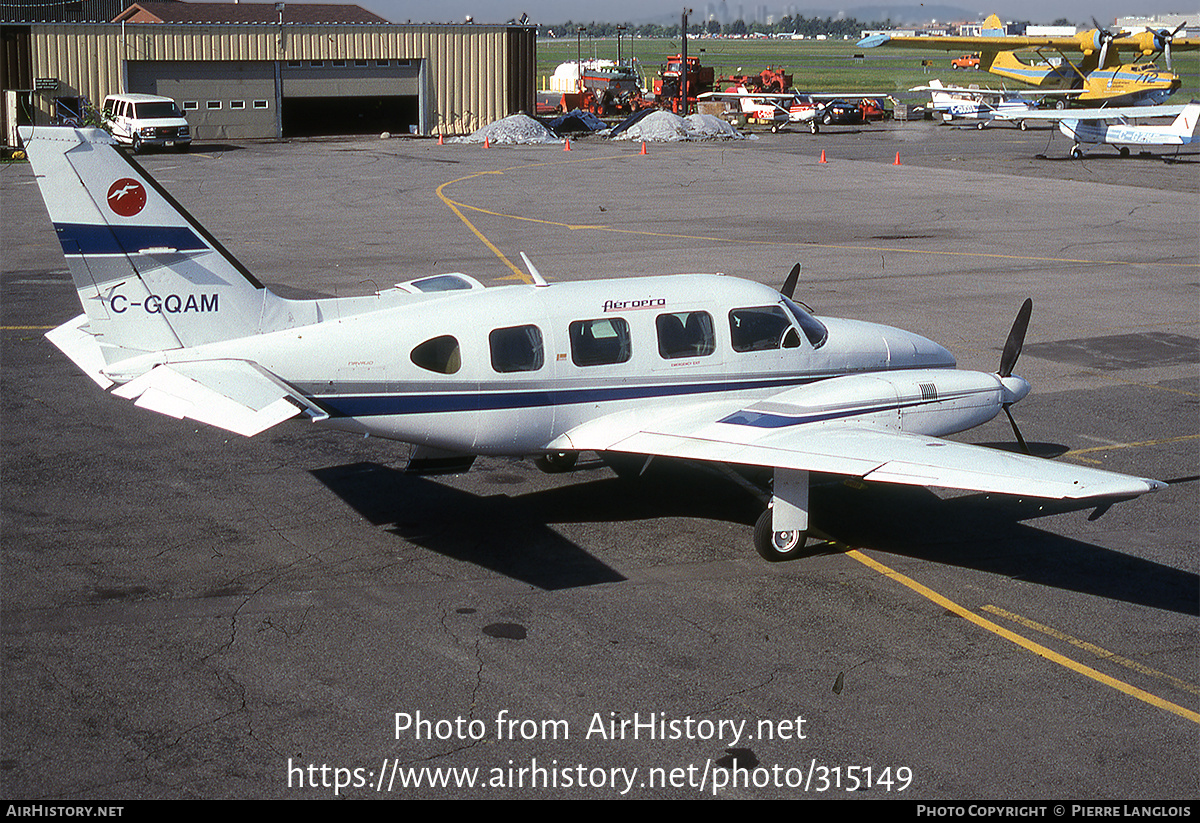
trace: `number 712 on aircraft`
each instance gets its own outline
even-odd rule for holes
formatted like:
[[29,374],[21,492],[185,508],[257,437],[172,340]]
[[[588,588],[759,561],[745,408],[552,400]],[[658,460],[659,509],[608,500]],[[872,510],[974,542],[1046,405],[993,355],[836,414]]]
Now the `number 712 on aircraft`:
[[412,443],[411,471],[464,471],[476,455],[535,456],[545,468],[562,468],[579,452],[686,459],[770,474],[766,507],[755,528],[755,548],[769,561],[802,555],[809,530],[809,477],[821,472],[878,482],[1094,502],[1098,508],[1163,487],[1161,482],[952,442],[941,437],[981,425],[1026,396],[1031,386],[1013,372],[1029,320],[1030,300],[1019,311],[996,373],[959,370],[947,349],[914,333],[862,321],[815,316],[792,299],[798,266],[780,291],[749,280],[710,274],[684,274],[548,284],[527,260],[534,284],[488,287],[462,273],[433,274],[368,296],[307,300],[284,299],[266,288],[101,130],[23,126],[22,136],[84,311],[46,336],[100,386],[144,408],[251,436],[298,415],[324,427]]

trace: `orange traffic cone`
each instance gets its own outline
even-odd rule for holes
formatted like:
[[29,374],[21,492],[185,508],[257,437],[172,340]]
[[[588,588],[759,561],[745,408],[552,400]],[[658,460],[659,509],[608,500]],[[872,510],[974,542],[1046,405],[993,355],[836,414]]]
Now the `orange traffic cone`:
[[827,163],[825,150],[822,148],[819,163]]
[[639,154],[642,155],[648,155],[646,141],[642,141],[641,148]]
[[564,151],[572,151],[572,150],[569,138],[565,141]]
[[484,148],[490,148],[490,141],[488,137],[485,137],[484,146]]
[[893,165],[897,166],[902,165],[900,159],[900,153],[897,151],[895,159]]
[[438,145],[444,145],[444,138],[443,134],[439,133],[438,138]]

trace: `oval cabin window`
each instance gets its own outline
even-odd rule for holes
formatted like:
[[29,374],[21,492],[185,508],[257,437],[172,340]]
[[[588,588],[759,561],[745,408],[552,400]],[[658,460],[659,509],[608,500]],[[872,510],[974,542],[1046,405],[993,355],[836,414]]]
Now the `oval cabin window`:
[[445,335],[427,340],[414,348],[411,353],[410,358],[415,365],[432,372],[447,374],[453,374],[460,370],[461,364],[461,358],[458,341],[453,336]]

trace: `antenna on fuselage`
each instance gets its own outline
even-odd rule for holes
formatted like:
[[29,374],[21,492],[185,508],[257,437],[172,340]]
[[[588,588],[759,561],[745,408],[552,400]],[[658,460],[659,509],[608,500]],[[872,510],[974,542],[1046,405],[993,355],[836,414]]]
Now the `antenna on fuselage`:
[[541,275],[537,269],[524,252],[520,252],[520,256],[524,262],[529,272],[535,287],[544,287],[549,285]]

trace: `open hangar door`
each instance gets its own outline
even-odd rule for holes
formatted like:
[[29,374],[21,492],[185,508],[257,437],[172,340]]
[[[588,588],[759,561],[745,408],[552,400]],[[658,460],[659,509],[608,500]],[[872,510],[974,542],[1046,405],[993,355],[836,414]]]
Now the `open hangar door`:
[[416,95],[380,97],[284,97],[282,109],[283,137],[298,137],[351,134],[406,133],[419,125],[419,99]]
[[421,96],[420,60],[314,60],[289,62],[281,65],[282,107],[282,137],[350,134],[407,133],[420,128]]

